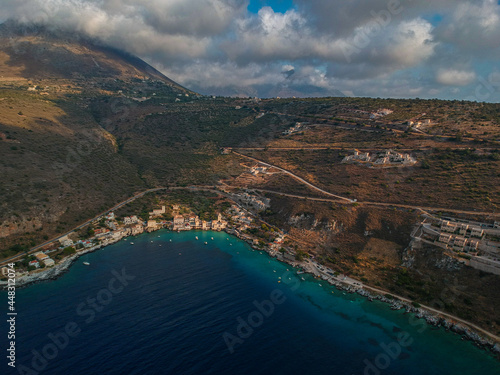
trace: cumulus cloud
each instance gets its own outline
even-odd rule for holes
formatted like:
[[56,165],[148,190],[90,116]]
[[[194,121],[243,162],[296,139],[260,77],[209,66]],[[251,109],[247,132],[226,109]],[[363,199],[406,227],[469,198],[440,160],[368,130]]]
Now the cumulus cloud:
[[473,85],[477,75],[487,77],[494,73],[493,65],[500,56],[500,8],[496,0],[436,0],[432,2],[393,0],[332,0],[324,1],[294,0],[295,7],[283,13],[275,12],[271,7],[263,7],[256,15],[247,11],[248,0],[3,0],[0,9],[2,20],[10,18],[26,23],[39,23],[70,32],[78,32],[140,56],[160,68],[173,79],[184,85],[209,93],[213,90],[243,92],[264,96],[286,88],[291,92],[335,93],[339,90],[356,95],[388,96],[457,97],[468,90],[452,91],[450,87]]
[[436,81],[442,85],[455,86],[465,86],[471,83],[476,79],[476,75],[474,71],[469,71],[450,69],[440,69],[436,75]]

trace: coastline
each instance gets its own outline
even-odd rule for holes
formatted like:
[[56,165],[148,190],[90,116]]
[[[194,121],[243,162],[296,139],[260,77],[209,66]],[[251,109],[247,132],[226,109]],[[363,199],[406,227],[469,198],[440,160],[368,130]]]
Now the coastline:
[[[404,314],[413,313],[419,319],[424,319],[428,325],[438,328],[442,327],[446,330],[461,335],[463,339],[471,341],[480,348],[489,351],[493,354],[500,360],[500,340],[496,340],[486,337],[486,335],[464,324],[455,322],[452,318],[446,317],[436,312],[428,310],[426,307],[416,307],[410,304],[410,302],[403,301],[396,296],[391,299],[386,297],[382,292],[375,292],[372,287],[364,286],[373,290],[369,291],[362,287],[355,287],[350,284],[334,278],[335,277],[320,277],[340,291],[344,291],[351,294],[355,293],[366,298],[371,302],[375,300],[388,304],[392,310],[400,310],[405,309]],[[247,239],[241,236],[239,232],[232,230],[225,230],[225,232],[237,237],[248,244],[253,249],[266,252],[270,256],[283,263],[296,267],[296,263],[285,259],[279,259],[269,254],[268,249],[262,249],[255,246]],[[318,278],[314,273],[304,268],[304,272]],[[393,293],[386,292],[391,295]]]
[[[103,245],[98,245],[81,251],[71,255],[61,260],[59,263],[52,267],[43,270],[34,274],[22,276],[16,279],[16,288],[24,288],[43,281],[55,280],[65,273],[69,271],[70,267],[83,255],[94,252],[112,244],[119,242],[120,240],[110,242]],[[0,289],[4,289],[7,285],[7,281],[0,281]]]
[[[396,295],[391,298],[387,298],[380,290],[380,293],[373,290],[369,291],[362,287],[357,287],[349,283],[344,282],[333,277],[323,277],[320,278],[332,285],[337,289],[351,294],[355,293],[371,301],[376,300],[390,305],[391,310],[405,310],[404,314],[412,313],[419,319],[424,319],[428,325],[438,328],[442,327],[446,330],[461,335],[463,339],[473,342],[477,347],[491,352],[500,360],[500,341],[487,338],[485,334],[480,332],[464,324],[458,323],[448,317],[443,316],[439,313],[429,310],[425,307],[416,307],[405,301],[400,300]],[[42,271],[35,274],[22,276],[16,279],[16,288],[24,288],[37,283],[46,281],[55,280],[65,273],[69,271],[70,267],[83,255],[97,251],[113,244],[117,243],[126,238],[136,236],[129,236],[118,239],[83,250],[67,257],[53,267]],[[234,236],[246,243],[253,249],[266,252],[268,256],[293,267],[297,267],[297,263],[284,259],[280,259],[270,254],[267,248],[259,248],[252,244],[252,241],[245,237],[237,230],[226,228],[223,231],[230,235]],[[319,277],[310,270],[304,268],[304,273],[310,274],[314,277]],[[3,289],[7,286],[7,281],[0,281],[0,288]]]

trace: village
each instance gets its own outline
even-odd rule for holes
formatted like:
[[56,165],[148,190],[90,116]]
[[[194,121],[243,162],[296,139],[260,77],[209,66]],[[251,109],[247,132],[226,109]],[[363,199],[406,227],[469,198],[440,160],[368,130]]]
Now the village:
[[[18,268],[18,277],[34,274],[55,266],[69,257],[76,256],[99,249],[117,242],[125,238],[164,229],[176,232],[196,230],[207,231],[224,231],[245,241],[255,249],[266,251],[272,256],[282,261],[295,262],[296,258],[292,247],[285,245],[285,235],[277,228],[270,228],[260,221],[252,211],[259,211],[269,206],[269,199],[259,197],[245,192],[233,194],[234,203],[222,213],[217,213],[217,218],[213,220],[202,220],[187,207],[178,204],[164,205],[149,212],[148,219],[144,220],[137,215],[117,217],[114,212],[109,212],[91,222],[84,235],[73,232],[60,238],[55,242],[44,246],[41,250],[27,256],[21,263],[25,264],[26,270]],[[263,228],[270,230],[271,235],[262,236]],[[171,220],[165,218],[170,216]]]

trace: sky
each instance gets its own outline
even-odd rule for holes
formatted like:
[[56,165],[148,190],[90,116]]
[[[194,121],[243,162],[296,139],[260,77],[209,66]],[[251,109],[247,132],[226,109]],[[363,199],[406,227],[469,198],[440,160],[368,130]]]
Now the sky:
[[500,6],[498,0],[193,0],[0,0],[0,21],[14,19],[27,24],[39,23],[69,32],[78,32],[139,56],[179,83],[202,94],[260,96],[358,96],[408,98],[435,98],[500,102]]

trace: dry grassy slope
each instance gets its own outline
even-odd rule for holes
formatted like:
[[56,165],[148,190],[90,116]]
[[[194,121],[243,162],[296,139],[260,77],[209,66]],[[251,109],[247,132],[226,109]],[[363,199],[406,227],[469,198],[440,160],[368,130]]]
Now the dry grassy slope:
[[[0,25],[0,175],[0,250],[19,242],[26,246],[41,242],[44,237],[66,230],[146,186],[134,165],[119,153],[116,139],[97,122],[89,108],[91,100],[104,94],[117,95],[117,91],[154,84],[169,95],[189,92],[139,59],[109,48],[95,45],[88,41],[64,37],[39,28],[22,28],[11,23]],[[28,91],[33,86],[38,86],[36,91]]]

